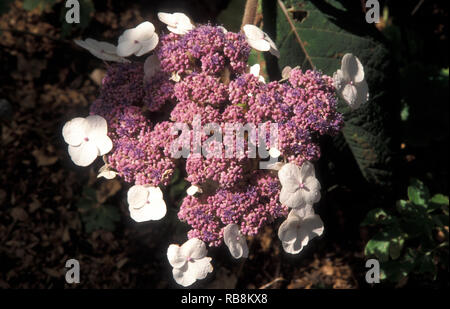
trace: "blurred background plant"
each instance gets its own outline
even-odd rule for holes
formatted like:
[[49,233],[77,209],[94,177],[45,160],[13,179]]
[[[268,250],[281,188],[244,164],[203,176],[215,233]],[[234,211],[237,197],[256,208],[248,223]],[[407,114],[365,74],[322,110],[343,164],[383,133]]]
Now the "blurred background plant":
[[428,283],[435,280],[439,271],[448,272],[449,262],[448,250],[449,242],[449,200],[447,195],[436,194],[431,197],[428,188],[419,180],[413,178],[408,189],[408,200],[397,200],[395,211],[379,208],[371,210],[361,224],[363,226],[373,226],[379,231],[367,242],[364,252],[367,258],[376,257],[381,263],[381,274],[380,279],[395,283],[399,286],[405,285],[409,276],[419,276],[420,280]]

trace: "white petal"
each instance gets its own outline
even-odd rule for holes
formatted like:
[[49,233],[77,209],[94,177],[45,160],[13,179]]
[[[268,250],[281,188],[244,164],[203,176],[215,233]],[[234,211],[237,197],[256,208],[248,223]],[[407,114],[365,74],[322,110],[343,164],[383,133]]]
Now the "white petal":
[[276,45],[270,37],[266,34],[265,35],[265,40],[269,42],[270,46],[270,48],[269,52],[273,55],[278,58],[280,58],[280,53],[276,46]]
[[250,73],[255,76],[258,77],[259,77],[260,69],[260,65],[258,64],[254,64],[254,65],[250,67]]
[[200,259],[195,259],[187,262],[188,268],[185,275],[189,276],[193,276],[196,280],[200,280],[206,278],[207,274],[213,271],[213,268],[210,262],[211,262],[212,258],[208,257],[204,257]]
[[159,59],[156,55],[152,55],[148,57],[144,63],[144,70],[145,78],[147,81],[152,77],[158,72],[160,71],[160,63]]
[[135,55],[137,56],[141,56],[153,50],[157,45],[159,41],[159,38],[157,34],[155,33],[149,40],[143,41],[141,42],[142,47]]
[[219,30],[220,28],[224,34],[227,34],[228,30],[227,32],[227,29],[222,26],[218,26]]
[[348,53],[343,56],[341,65],[341,69],[343,73],[345,78],[356,83],[357,83],[361,82],[364,78],[364,69],[359,59],[353,55]]
[[297,230],[300,224],[300,220],[298,217],[292,216],[286,219],[280,226],[278,232],[278,236],[281,241],[284,242],[290,243],[295,241],[297,237]]
[[122,57],[126,57],[131,55],[135,53],[141,49],[142,47],[141,43],[138,41],[130,40],[126,40],[124,41],[119,43],[117,49],[117,54]]
[[112,147],[113,147],[112,140],[106,135],[96,135],[91,137],[93,142],[94,142],[97,147],[99,151],[99,155],[103,155],[106,154],[111,151]]
[[283,166],[278,173],[278,176],[280,180],[280,182],[283,187],[288,192],[295,192],[299,187],[301,181],[301,177],[300,170],[298,166],[292,163],[288,163]]
[[354,106],[351,107],[355,108],[359,108],[362,104],[366,103],[369,97],[369,91],[367,82],[364,79],[362,82],[358,83],[355,85],[357,89],[357,98],[356,98]]
[[282,73],[282,79],[288,79],[292,70],[293,69],[289,66],[285,66],[283,69],[281,75]]
[[65,124],[62,131],[63,137],[66,143],[73,146],[79,146],[82,142],[84,138],[85,136],[86,138],[86,132],[85,132],[87,125],[85,118],[77,117],[65,123]]
[[201,188],[195,185],[191,185],[187,190],[188,191],[186,191],[188,195],[192,196],[196,194],[197,193],[202,193],[202,192]]
[[186,263],[183,267],[179,268],[173,268],[172,273],[173,273],[173,277],[177,284],[181,285],[185,287],[192,285],[196,280],[196,278],[190,274],[188,276],[186,273],[188,268],[188,264]]
[[159,12],[157,15],[159,20],[167,25],[174,27],[176,27],[176,20],[174,15],[169,13]]
[[248,24],[247,24],[243,26],[243,30],[246,37],[251,40],[259,40],[264,39],[265,33],[259,28],[254,25]]
[[238,259],[242,257],[248,257],[248,247],[244,236],[240,233],[239,226],[235,224],[228,224],[224,229],[223,236],[225,244],[229,248],[230,252],[234,258]]
[[321,187],[319,181],[314,177],[310,177],[306,179],[305,184],[305,188],[301,189],[303,192],[304,199],[307,204],[311,204],[311,205],[319,201],[321,197],[321,195],[320,191]]
[[206,257],[201,259],[186,263],[183,267],[179,268],[173,268],[173,276],[176,282],[181,285],[185,287],[192,285],[196,280],[204,279],[207,275],[209,273],[213,271],[213,267],[210,263],[211,259],[210,257]]
[[351,108],[356,108],[357,90],[357,89],[354,85],[348,84],[346,84],[342,90],[342,92],[341,94],[344,100],[348,103]]
[[162,200],[156,200],[158,201],[153,201],[149,203],[145,203],[143,207],[137,209],[130,206],[129,209],[131,218],[137,222],[143,222],[153,220],[158,220],[162,219],[165,215],[167,210],[165,202]]
[[270,43],[266,41],[263,39],[259,39],[255,40],[251,39],[247,39],[248,44],[254,49],[260,51],[269,51],[270,49]]
[[349,82],[349,80],[346,80],[344,77],[342,70],[338,69],[333,75],[333,84],[337,91],[341,91],[343,86]]
[[175,268],[179,268],[183,267],[186,263],[187,261],[186,257],[181,254],[180,250],[180,246],[173,244],[171,244],[168,249],[167,254],[168,259],[171,266]]
[[200,259],[206,256],[207,252],[207,250],[205,244],[202,240],[195,238],[191,238],[193,239],[190,239],[181,246],[181,251],[183,255],[184,256],[189,257],[193,259]]
[[142,208],[146,203],[148,199],[149,193],[149,192],[144,186],[138,185],[134,185],[128,190],[127,197],[127,201],[130,207],[135,208],[135,209]]
[[150,187],[146,187],[146,188],[149,193],[148,200],[152,201],[160,199],[163,199],[163,194],[160,188],[158,187],[148,186]]
[[98,149],[94,143],[89,141],[88,142],[84,142],[82,143],[78,146],[73,146],[69,145],[68,147],[68,151],[70,156],[72,160],[76,165],[85,167],[86,166],[90,165],[95,160],[98,155]]
[[302,207],[300,207],[292,209],[288,215],[288,218],[294,216],[299,217],[297,218],[303,219],[307,217],[310,217],[315,215],[312,205],[308,204],[307,204]]
[[315,215],[305,218],[301,224],[301,229],[303,229],[308,232],[309,238],[310,240],[314,238],[315,237],[320,236],[323,234],[324,228],[323,222],[320,217],[321,216]]
[[133,29],[132,30],[133,32],[131,36],[132,37],[137,40],[141,41],[148,40],[155,34],[155,28],[153,24],[151,22],[145,21]]
[[305,206],[306,202],[305,204],[304,191],[301,189],[299,189],[294,192],[290,192],[285,188],[287,187],[282,187],[280,194],[280,203],[290,208],[296,208]]
[[92,138],[90,137],[95,138],[95,137],[107,135],[107,124],[106,120],[102,117],[97,115],[91,115],[86,118],[86,133],[87,137]]

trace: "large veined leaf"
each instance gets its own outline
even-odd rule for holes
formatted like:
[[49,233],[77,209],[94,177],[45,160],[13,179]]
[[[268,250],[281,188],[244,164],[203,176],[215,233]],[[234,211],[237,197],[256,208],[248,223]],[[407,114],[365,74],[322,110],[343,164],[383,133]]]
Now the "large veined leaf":
[[[394,105],[389,96],[389,89],[393,86],[390,80],[390,56],[377,32],[372,25],[366,23],[360,1],[345,1],[327,0],[313,1],[291,0],[277,1],[276,5],[267,3],[272,1],[267,0],[263,8],[270,8],[271,4],[277,13],[271,15],[270,9],[266,9],[264,13],[265,21],[276,22],[276,42],[281,55],[278,64],[280,70],[287,65],[293,67],[299,65],[303,70],[313,68],[319,70],[328,75],[332,75],[340,66],[341,57],[346,53],[352,53],[358,57],[364,65],[367,80],[369,84],[370,94],[370,101],[357,111],[352,111],[340,101],[340,110],[344,113],[345,125],[343,132],[344,137],[354,156],[363,175],[369,182],[379,184],[386,184],[390,182],[391,174],[391,141],[389,137],[388,129]],[[265,25],[265,29],[270,30],[270,26]],[[351,3],[351,7],[346,3]]]

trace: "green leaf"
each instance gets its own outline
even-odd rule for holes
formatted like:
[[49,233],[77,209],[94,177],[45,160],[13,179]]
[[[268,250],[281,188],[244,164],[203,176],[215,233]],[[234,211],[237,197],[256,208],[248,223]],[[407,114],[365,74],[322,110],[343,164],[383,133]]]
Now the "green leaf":
[[361,224],[361,226],[375,225],[380,224],[390,224],[396,222],[396,218],[388,214],[384,209],[380,208],[376,208],[369,211],[365,218]]
[[364,15],[358,1],[346,3],[334,0],[317,1],[285,0],[278,2],[276,21],[277,23],[276,42],[281,55],[278,63],[280,70],[285,66],[293,67],[300,65],[302,69],[315,68],[330,76],[339,68],[342,56],[346,53],[352,53],[360,59],[365,68],[365,73],[369,86],[371,99],[361,108],[355,111],[350,111],[348,107],[341,107],[345,120],[343,134],[363,175],[369,182],[384,185],[391,183],[392,145],[389,130],[394,120],[391,115],[397,114],[393,109],[390,91],[393,84],[389,73],[391,57],[389,52],[379,37],[365,21]]
[[436,275],[437,275],[437,269],[435,264],[431,253],[427,253],[420,256],[416,259],[417,270],[416,272],[424,274],[428,274],[433,276],[433,280],[434,280]]
[[431,198],[430,202],[439,205],[445,205],[449,206],[449,200],[448,196],[446,196],[442,194],[436,194]]
[[417,205],[426,207],[427,200],[429,199],[429,192],[426,186],[420,180],[416,179],[412,179],[409,187],[408,188],[408,196],[411,202]]
[[370,256],[374,256],[380,261],[387,261],[389,258],[389,240],[384,240],[373,239],[369,240],[365,248],[364,254],[368,257]]
[[392,259],[395,260],[399,258],[401,254],[405,240],[406,239],[402,236],[404,235],[401,235],[392,239],[391,238],[389,249],[389,254]]
[[399,200],[396,205],[397,207],[398,212],[403,215],[406,216],[417,218],[423,218],[427,215],[426,210],[422,207],[418,205],[412,203],[408,201],[403,200]]
[[398,260],[391,260],[380,264],[380,273],[381,271],[380,278],[382,280],[387,280],[393,282],[398,282],[405,277],[409,275],[410,272],[414,269],[415,263],[415,255],[412,250],[408,250],[406,254],[402,258]]

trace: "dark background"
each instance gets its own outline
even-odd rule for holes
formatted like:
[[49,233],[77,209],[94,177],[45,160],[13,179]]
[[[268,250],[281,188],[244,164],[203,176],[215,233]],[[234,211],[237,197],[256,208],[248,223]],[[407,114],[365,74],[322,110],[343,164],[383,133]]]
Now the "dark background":
[[[159,222],[137,224],[129,218],[125,197],[128,186],[117,180],[95,179],[101,161],[88,168],[79,168],[70,161],[61,134],[62,125],[70,119],[88,113],[88,105],[98,96],[99,83],[105,67],[103,63],[72,43],[73,38],[92,38],[114,42],[121,33],[145,20],[151,21],[160,30],[164,29],[155,17],[157,11],[184,12],[198,23],[232,23],[239,25],[243,10],[225,16],[223,12],[233,7],[228,0],[214,1],[95,1],[90,17],[84,27],[66,29],[61,20],[64,1],[55,1],[51,6],[25,7],[22,0],[2,2],[0,9],[0,112],[1,129],[0,150],[0,288],[176,288],[165,253],[169,243],[184,242],[187,225],[178,221],[176,215],[183,185],[165,192],[170,197],[169,214]],[[396,68],[397,96],[400,100],[389,102],[400,110],[408,106],[409,119],[395,124],[395,182],[392,189],[372,189],[364,180],[357,170],[352,170],[344,177],[340,174],[322,175],[326,180],[325,194],[317,209],[325,224],[325,236],[311,243],[300,256],[290,256],[283,252],[276,233],[279,222],[265,228],[259,236],[249,240],[251,255],[246,261],[234,261],[225,247],[211,249],[208,254],[213,257],[214,273],[192,286],[207,288],[366,288],[363,248],[373,231],[359,226],[369,209],[376,207],[393,208],[397,199],[405,198],[409,178],[420,178],[435,193],[448,194],[449,124],[448,103],[448,13],[446,1],[424,0],[390,1],[379,2],[389,8],[389,19],[376,26],[389,40],[389,45]],[[400,286],[413,287],[448,287],[448,260],[434,281],[412,276]],[[76,286],[66,284],[64,278],[66,259],[77,258],[81,266],[81,283]],[[342,164],[353,164],[350,155]]]

